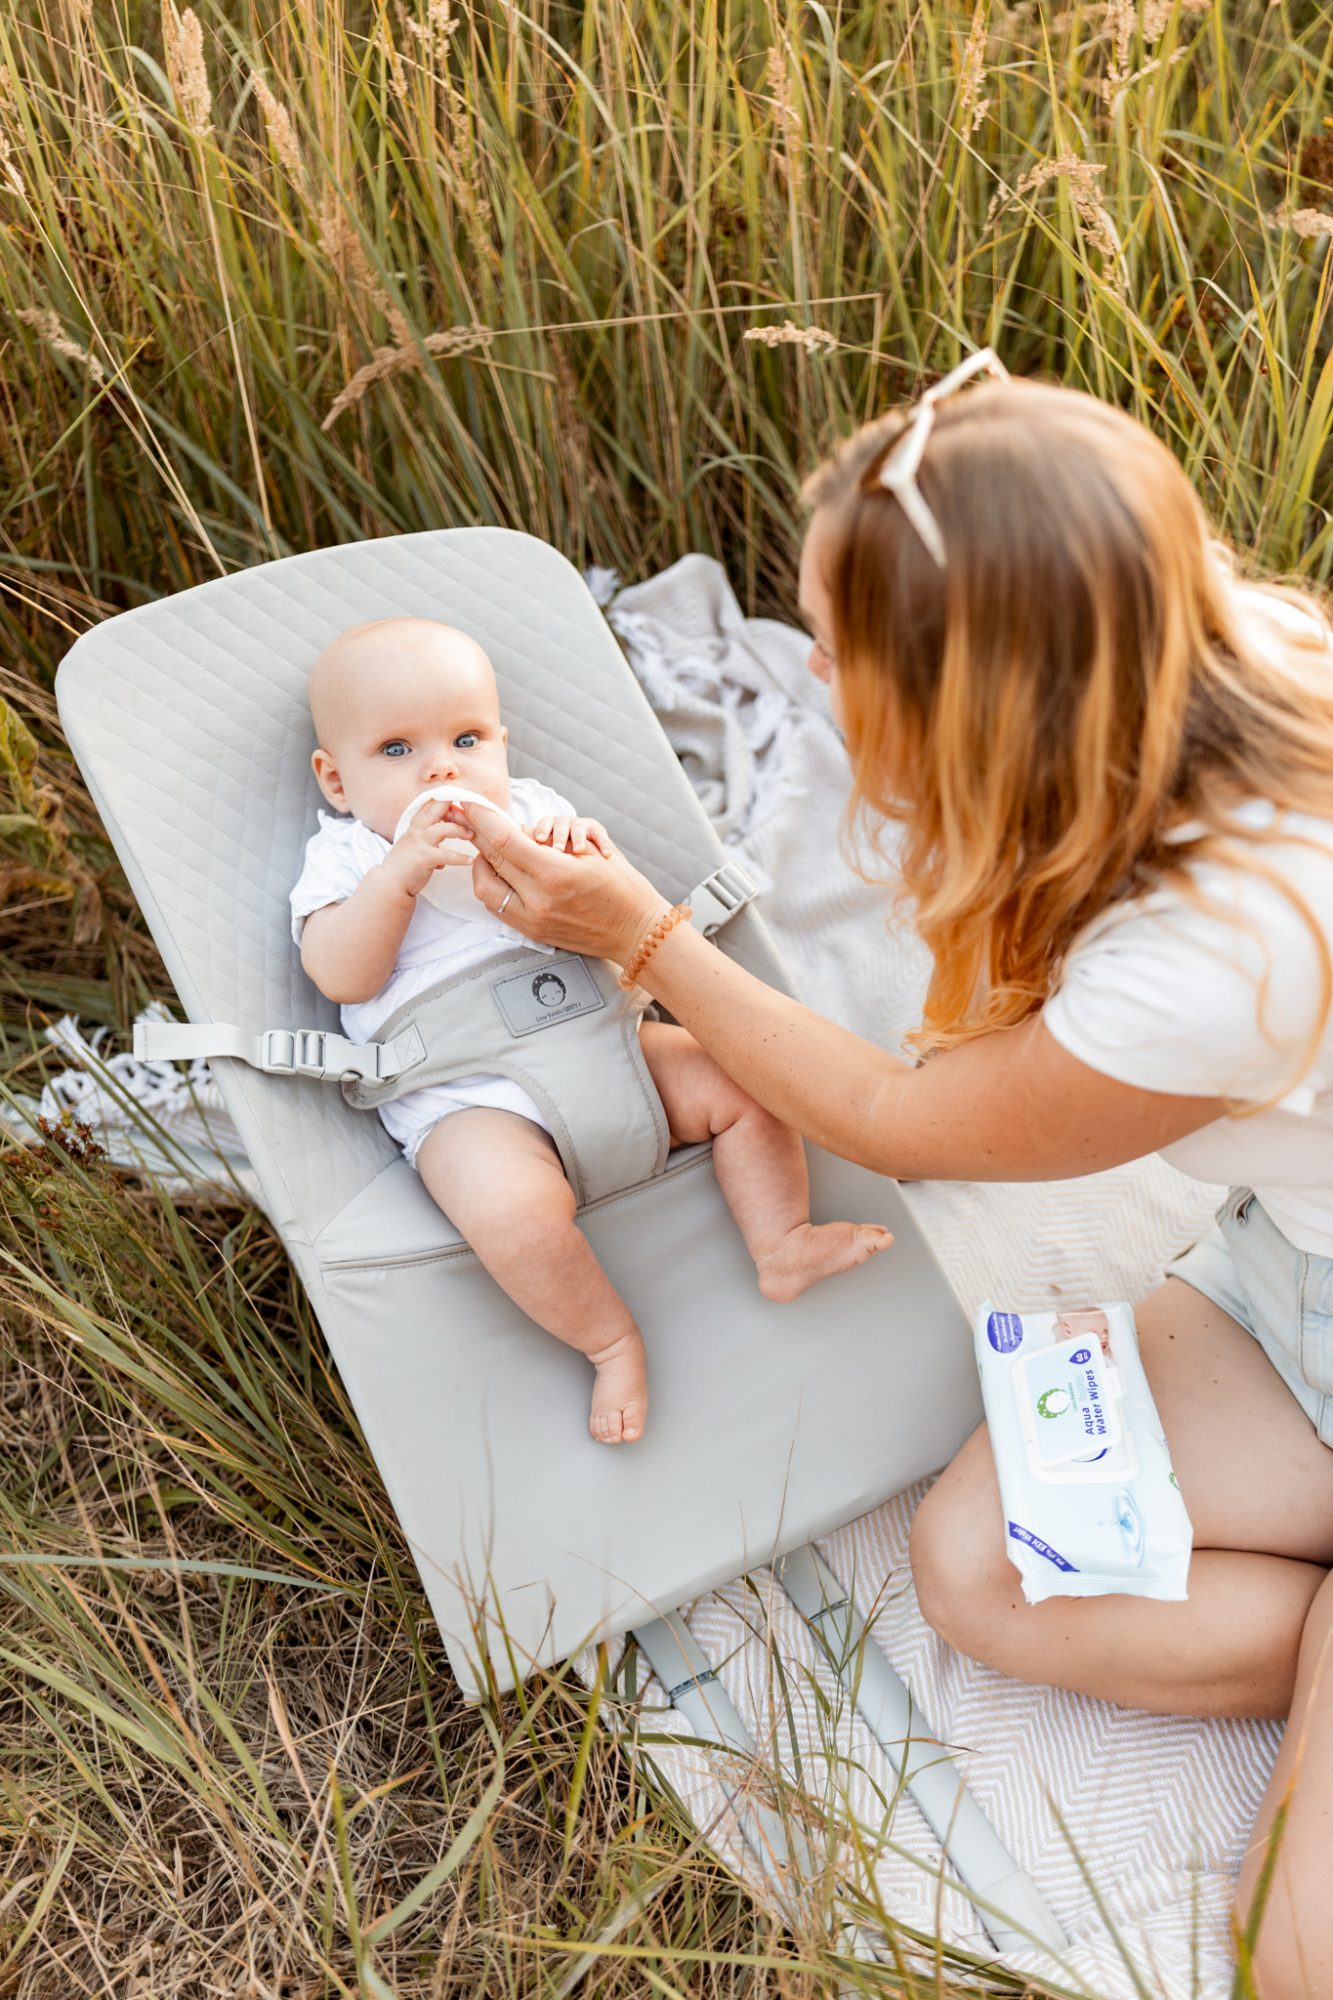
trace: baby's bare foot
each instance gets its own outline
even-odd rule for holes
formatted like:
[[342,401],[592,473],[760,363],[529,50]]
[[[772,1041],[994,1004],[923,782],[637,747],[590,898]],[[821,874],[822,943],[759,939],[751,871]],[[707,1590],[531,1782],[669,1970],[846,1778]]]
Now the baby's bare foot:
[[589,1418],[589,1433],[595,1440],[609,1444],[638,1441],[643,1432],[648,1404],[645,1352],[641,1336],[635,1331],[622,1336],[609,1347],[591,1356],[596,1372]]
[[823,1225],[803,1224],[793,1228],[771,1252],[755,1261],[761,1291],[768,1299],[783,1302],[795,1299],[813,1284],[864,1261],[891,1245],[894,1236],[883,1226],[842,1221]]

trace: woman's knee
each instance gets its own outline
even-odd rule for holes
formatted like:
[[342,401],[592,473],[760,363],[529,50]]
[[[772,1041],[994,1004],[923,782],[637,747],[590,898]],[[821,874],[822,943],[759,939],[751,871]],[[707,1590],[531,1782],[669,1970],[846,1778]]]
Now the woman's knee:
[[983,1425],[969,1440],[916,1509],[910,1536],[910,1562],[922,1615],[937,1634],[961,1652],[994,1662],[997,1620],[1013,1608],[1012,1569],[1007,1562],[1002,1539],[1002,1521],[988,1435]]
[[[1266,1909],[1249,1949],[1254,1992],[1263,2000],[1310,2000],[1328,1992],[1328,1968],[1333,1962],[1333,1921],[1326,1912],[1326,1876],[1322,1871],[1317,1894],[1299,1914],[1299,1934],[1275,1898]],[[1252,1936],[1252,1911],[1245,1896],[1238,1896],[1233,1906],[1233,1923],[1238,1936]]]

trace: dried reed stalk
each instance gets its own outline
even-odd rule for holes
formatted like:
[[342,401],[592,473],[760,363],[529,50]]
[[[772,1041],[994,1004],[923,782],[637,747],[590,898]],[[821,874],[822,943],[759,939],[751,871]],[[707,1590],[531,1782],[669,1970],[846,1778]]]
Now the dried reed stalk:
[[421,342],[409,341],[397,346],[384,346],[377,349],[371,360],[356,371],[336,397],[321,425],[323,431],[328,432],[345,410],[357,403],[377,384],[397,375],[423,366],[423,356],[455,356],[488,348],[495,336],[490,328],[473,326],[452,328],[428,335]]

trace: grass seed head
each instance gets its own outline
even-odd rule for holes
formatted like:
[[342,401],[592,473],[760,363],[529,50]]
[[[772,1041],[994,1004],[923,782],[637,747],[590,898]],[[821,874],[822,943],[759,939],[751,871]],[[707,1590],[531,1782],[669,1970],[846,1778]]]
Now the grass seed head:
[[356,371],[336,397],[320,427],[327,434],[346,409],[360,402],[370,389],[384,380],[423,366],[423,354],[434,356],[457,356],[489,347],[494,337],[492,330],[481,326],[453,328],[427,335],[423,341],[377,348],[371,361]]
[[205,138],[212,130],[212,96],[204,56],[202,23],[191,7],[178,14],[173,0],[167,0],[163,13],[163,33],[169,79],[183,121],[196,137]]
[[304,187],[306,180],[305,163],[292,119],[285,105],[278,100],[262,75],[255,71],[252,79],[254,94],[260,106],[269,143],[294,186]]
[[979,8],[972,22],[963,51],[960,74],[958,124],[965,137],[971,138],[979,130],[991,108],[991,100],[981,98],[986,78],[985,62],[988,34],[984,11]]
[[811,354],[826,354],[835,350],[840,344],[835,336],[826,330],[815,327],[803,327],[791,322],[785,322],[780,325],[748,328],[743,332],[742,340],[773,348],[786,345],[795,346]]
[[100,359],[88,349],[71,339],[55,311],[47,307],[19,308],[15,317],[32,327],[44,344],[57,355],[78,365],[95,385],[100,386],[106,381],[105,369]]
[[1333,211],[1320,208],[1308,207],[1293,210],[1285,206],[1276,211],[1274,219],[1301,238],[1314,238],[1322,236],[1333,236]]

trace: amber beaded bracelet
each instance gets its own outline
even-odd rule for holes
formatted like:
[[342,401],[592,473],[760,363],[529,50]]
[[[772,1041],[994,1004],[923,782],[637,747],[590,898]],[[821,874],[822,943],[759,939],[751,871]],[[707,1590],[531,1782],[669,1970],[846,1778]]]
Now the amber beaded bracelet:
[[655,948],[677,923],[691,918],[692,906],[688,903],[678,903],[657,918],[630,956],[619,976],[620,987],[628,989],[635,984],[640,971]]

